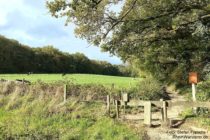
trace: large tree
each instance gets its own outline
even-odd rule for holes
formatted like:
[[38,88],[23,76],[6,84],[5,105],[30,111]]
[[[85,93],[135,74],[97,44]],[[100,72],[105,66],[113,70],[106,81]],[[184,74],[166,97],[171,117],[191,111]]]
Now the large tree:
[[73,22],[76,26],[75,32],[77,36],[87,39],[89,43],[92,43],[113,54],[120,56],[124,61],[137,62],[140,68],[150,72],[158,78],[163,80],[167,79],[185,83],[187,74],[190,71],[197,71],[204,75],[203,69],[210,62],[210,0],[70,0],[51,0],[47,2],[47,6],[52,16],[59,17],[67,17],[66,24]]

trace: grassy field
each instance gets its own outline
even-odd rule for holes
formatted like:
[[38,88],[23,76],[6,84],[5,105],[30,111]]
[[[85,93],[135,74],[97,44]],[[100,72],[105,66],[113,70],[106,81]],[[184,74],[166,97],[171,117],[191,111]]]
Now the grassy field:
[[113,83],[116,87],[123,88],[127,88],[135,86],[139,81],[141,79],[128,77],[110,76],[101,75],[85,74],[68,74],[64,76],[63,76],[60,74],[34,74],[30,75],[24,74],[0,74],[0,79],[13,80],[20,79],[24,79],[33,82],[37,82],[35,81],[40,80],[48,83],[63,80],[71,80],[73,83],[78,84],[101,84],[105,86],[112,86]]
[[[69,89],[73,89],[74,95],[69,94],[67,98],[67,102],[63,103],[63,96],[62,85],[37,83],[32,85],[25,85],[19,84],[15,85],[10,82],[2,82],[0,86],[0,140],[71,140],[142,140],[144,135],[144,129],[142,125],[138,130],[134,129],[128,124],[123,123],[115,119],[115,110],[114,105],[111,110],[113,115],[108,116],[106,113],[106,105],[102,98],[109,93],[111,89],[109,88],[92,85],[85,88],[79,87],[76,85],[69,85]],[[96,97],[95,93],[100,90],[100,92]],[[84,102],[84,98],[88,100],[88,102]]]

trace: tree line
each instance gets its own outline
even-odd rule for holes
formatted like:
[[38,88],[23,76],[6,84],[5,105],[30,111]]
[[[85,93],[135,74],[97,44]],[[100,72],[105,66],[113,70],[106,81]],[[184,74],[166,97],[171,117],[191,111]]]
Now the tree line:
[[113,65],[105,61],[92,60],[85,56],[84,54],[80,53],[71,54],[63,52],[57,49],[52,46],[48,46],[36,48],[32,48],[28,46],[20,44],[19,42],[15,40],[9,39],[3,36],[0,36],[0,73],[27,73],[31,72],[36,73],[79,73],[98,74],[109,75],[124,76],[128,76],[132,75],[131,69],[123,65]]

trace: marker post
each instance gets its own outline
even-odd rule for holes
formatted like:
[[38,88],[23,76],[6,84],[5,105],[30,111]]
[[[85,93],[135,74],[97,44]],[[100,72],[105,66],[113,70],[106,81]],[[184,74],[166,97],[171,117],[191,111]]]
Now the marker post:
[[[192,84],[192,98],[193,102],[196,102],[196,84],[198,83],[198,79],[197,72],[190,72],[189,75],[189,83]],[[193,111],[196,115],[197,113],[197,107],[193,107]]]

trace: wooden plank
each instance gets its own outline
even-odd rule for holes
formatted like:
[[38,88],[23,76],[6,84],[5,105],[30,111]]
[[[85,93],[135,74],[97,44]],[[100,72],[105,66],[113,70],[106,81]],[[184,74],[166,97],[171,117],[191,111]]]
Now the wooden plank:
[[169,107],[177,106],[192,107],[203,107],[210,108],[210,102],[196,102],[182,101],[178,101],[176,102],[167,102],[169,103]]
[[139,106],[144,106],[145,101],[137,100],[132,100],[128,102],[127,105],[130,106],[134,106],[132,107]]
[[129,94],[125,93],[123,94],[122,95],[122,99],[124,102],[128,102],[129,98],[128,100],[128,95]]
[[[130,106],[144,106],[144,103],[148,101],[138,100],[129,100],[131,101],[127,102],[127,105]],[[158,101],[150,101],[152,105],[154,105],[158,107],[162,107],[162,102]]]
[[151,125],[152,114],[151,113],[151,102],[149,101],[145,101],[144,104],[144,124],[150,127]]
[[154,105],[158,107],[162,107],[162,102],[160,101],[151,101],[152,105]]

